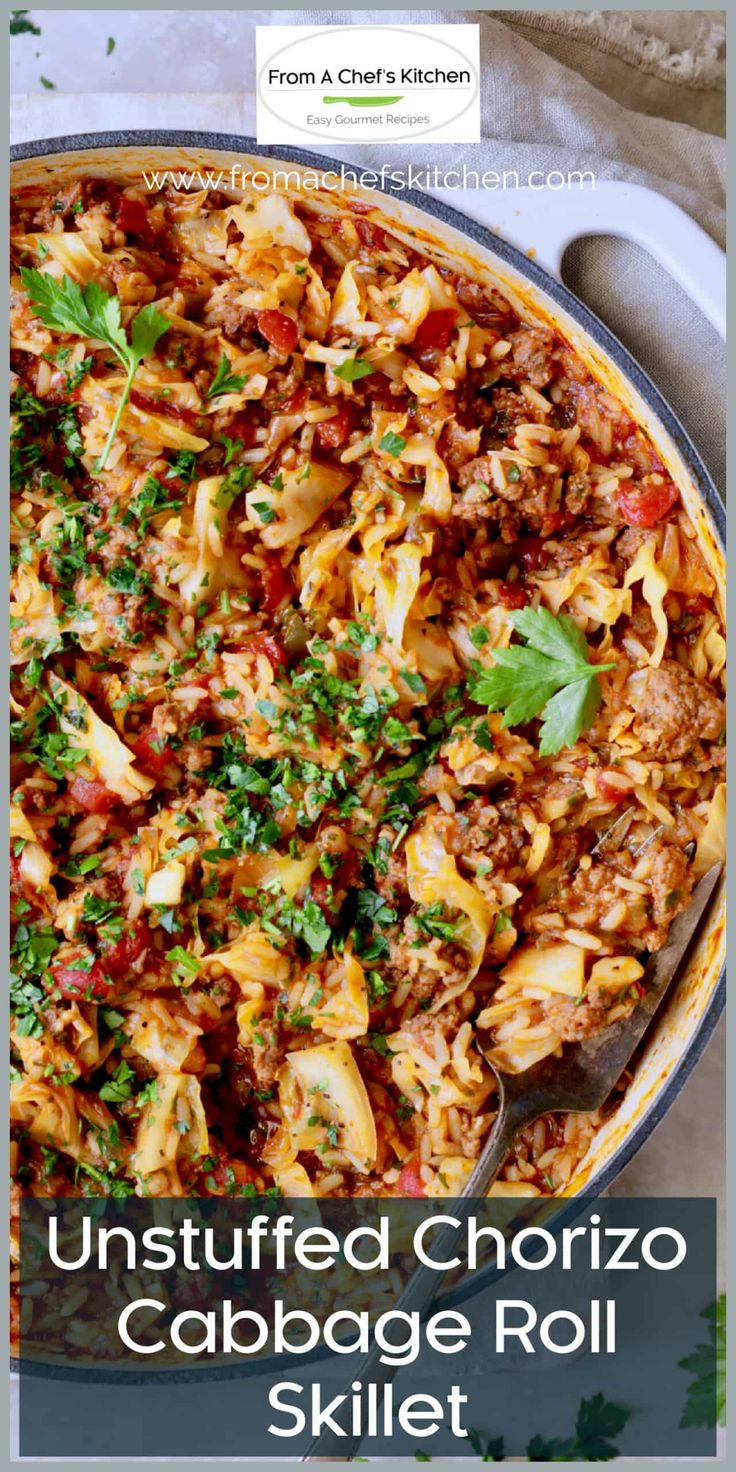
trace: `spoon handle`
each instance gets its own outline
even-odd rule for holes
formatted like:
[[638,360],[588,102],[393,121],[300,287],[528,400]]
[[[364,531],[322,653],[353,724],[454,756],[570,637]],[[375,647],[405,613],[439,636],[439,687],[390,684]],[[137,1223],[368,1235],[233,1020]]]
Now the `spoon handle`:
[[[461,1196],[453,1205],[453,1223],[464,1222],[470,1214],[474,1200],[487,1195],[520,1129],[529,1119],[528,1105],[524,1106],[522,1098],[506,1092],[499,1077],[500,1102],[497,1117],[477,1163],[467,1180]],[[304,1462],[331,1460],[349,1461],[355,1457],[364,1435],[352,1432],[351,1392],[354,1381],[375,1383],[379,1392],[393,1381],[399,1366],[382,1363],[382,1351],[375,1341],[359,1367],[352,1372],[342,1389],[347,1398],[331,1418],[342,1428],[343,1435],[327,1427],[312,1441],[300,1459]],[[442,1285],[443,1271],[420,1263],[410,1276],[396,1304],[396,1311],[426,1313]],[[446,1255],[454,1257],[457,1251],[457,1226],[448,1224],[432,1238],[432,1254],[434,1261],[442,1261]]]

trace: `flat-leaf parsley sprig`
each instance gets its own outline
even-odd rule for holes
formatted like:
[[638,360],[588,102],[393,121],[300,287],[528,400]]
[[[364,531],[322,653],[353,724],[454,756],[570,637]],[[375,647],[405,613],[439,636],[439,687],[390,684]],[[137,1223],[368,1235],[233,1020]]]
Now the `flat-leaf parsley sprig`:
[[126,370],[127,378],[104,448],[96,467],[99,472],[104,469],[131,391],[134,376],[141,361],[148,356],[171,324],[152,304],[145,305],[132,319],[129,341],[122,323],[119,298],[109,295],[97,282],[88,282],[82,287],[65,275],[60,282],[34,268],[22,267],[20,274],[31,303],[39,319],[52,330],[98,340],[106,344]]
[[206,398],[211,399],[222,395],[240,392],[247,381],[247,377],[232,372],[229,359],[224,353],[220,359],[216,373],[206,393]]
[[573,746],[583,730],[590,727],[600,706],[602,696],[599,675],[616,667],[614,663],[590,664],[590,652],[583,633],[568,615],[553,616],[545,607],[518,610],[512,614],[514,628],[524,642],[493,651],[494,666],[481,672],[470,687],[470,698],[492,710],[504,710],[505,727],[522,724],[541,714],[543,718],[540,734],[539,752],[543,756],[554,755],[564,747]]

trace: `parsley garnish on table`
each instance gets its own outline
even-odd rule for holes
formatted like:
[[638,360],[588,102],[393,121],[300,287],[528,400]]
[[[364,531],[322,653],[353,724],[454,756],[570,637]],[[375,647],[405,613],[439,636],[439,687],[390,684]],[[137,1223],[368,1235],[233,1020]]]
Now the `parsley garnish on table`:
[[546,608],[518,610],[512,614],[513,626],[524,642],[493,651],[494,666],[480,673],[470,685],[471,699],[494,711],[503,710],[505,727],[526,723],[537,716],[542,715],[539,749],[540,755],[549,756],[575,744],[582,731],[590,727],[600,706],[602,696],[599,675],[616,667],[613,662],[594,666],[589,659],[590,652],[584,635],[570,617],[552,615]]
[[577,1415],[574,1434],[569,1438],[548,1440],[537,1434],[527,1445],[527,1456],[530,1461],[608,1461],[617,1457],[620,1451],[610,1440],[621,1432],[629,1419],[630,1413],[627,1409],[606,1400],[603,1394],[599,1393],[587,1400],[582,1398]]
[[119,299],[110,295],[96,282],[90,281],[83,287],[65,275],[60,282],[34,268],[22,267],[20,274],[32,307],[41,322],[53,330],[101,341],[110,349],[127,372],[126,382],[112,422],[105,446],[96,467],[98,472],[104,469],[124,411],[129,399],[134,377],[140,363],[151,354],[159,339],[169,328],[170,322],[150,303],[138,311],[131,323],[129,340],[122,324]]
[[[629,1410],[606,1400],[600,1391],[589,1399],[582,1398],[577,1414],[574,1433],[568,1438],[555,1438],[547,1439],[540,1435],[533,1436],[526,1446],[526,1460],[559,1462],[572,1461],[609,1461],[619,1456],[619,1450],[611,1439],[622,1431],[630,1417]],[[468,1429],[468,1440],[477,1457],[483,1461],[519,1460],[514,1457],[507,1458],[503,1437],[484,1438],[476,1429]],[[419,1451],[414,1454],[417,1461],[432,1461],[427,1452]]]
[[688,1388],[686,1404],[680,1423],[680,1427],[725,1425],[726,1419],[726,1297],[724,1293],[702,1313],[702,1317],[709,1322],[710,1343],[697,1346],[693,1353],[678,1362],[680,1367],[691,1372],[694,1377]]
[[15,36],[23,34],[31,34],[38,37],[42,34],[41,28],[27,18],[30,15],[28,9],[12,9],[10,19],[10,35]]

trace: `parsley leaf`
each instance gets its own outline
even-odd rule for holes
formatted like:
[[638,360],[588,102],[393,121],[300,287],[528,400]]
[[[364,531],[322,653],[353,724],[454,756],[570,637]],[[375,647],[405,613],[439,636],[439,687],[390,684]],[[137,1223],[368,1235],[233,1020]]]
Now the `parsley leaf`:
[[472,1428],[468,1428],[468,1440],[474,1452],[483,1462],[505,1460],[504,1442],[502,1438],[487,1437],[484,1442],[480,1433]]
[[31,34],[37,36],[42,35],[41,28],[25,18],[29,15],[28,9],[15,9],[11,11],[10,26],[10,35]]
[[135,1077],[134,1071],[124,1059],[119,1065],[114,1074],[102,1086],[99,1091],[99,1096],[102,1100],[114,1103],[121,1102],[130,1098],[132,1091],[131,1082]]
[[149,474],[142,489],[131,501],[122,519],[123,525],[128,525],[134,518],[139,521],[141,536],[145,535],[150,519],[166,510],[180,511],[183,503],[181,499],[173,498],[157,478]]
[[584,636],[569,616],[553,616],[546,608],[517,610],[512,616],[514,627],[525,642],[505,649],[494,649],[494,666],[481,672],[470,686],[471,698],[492,710],[504,710],[504,727],[522,724],[541,714],[543,718],[540,734],[540,756],[554,755],[564,747],[574,745],[582,731],[592,724],[602,698],[598,675],[615,667],[613,663],[594,665],[589,662],[589,650]]
[[299,932],[307,944],[313,956],[321,954],[325,949],[330,939],[331,933],[331,927],[325,917],[319,905],[314,900],[307,900],[303,906],[299,927]]
[[686,1404],[679,1427],[725,1425],[726,1415],[726,1297],[722,1294],[716,1302],[703,1311],[702,1317],[709,1322],[710,1343],[697,1346],[693,1353],[678,1362],[680,1367],[691,1372],[694,1377],[688,1388]]
[[267,525],[271,524],[276,518],[276,513],[269,503],[264,501],[253,502],[253,508],[257,513],[262,524]]
[[534,1436],[527,1445],[527,1458],[532,1461],[608,1461],[618,1456],[618,1449],[609,1439],[619,1433],[629,1420],[630,1411],[606,1400],[601,1392],[587,1400],[582,1398],[577,1416],[574,1435],[568,1439],[555,1438],[548,1441],[538,1435]]
[[356,356],[345,360],[333,369],[334,375],[345,382],[352,383],[370,375],[374,370],[371,364]]
[[21,267],[21,277],[36,315],[49,329],[100,340],[108,346],[127,372],[127,379],[111,425],[107,440],[96,468],[99,472],[104,469],[131,391],[134,376],[141,361],[150,354],[161,336],[169,330],[170,322],[150,303],[143,307],[132,320],[129,341],[122,323],[119,298],[110,296],[98,283],[91,281],[82,287],[65,275],[60,282],[34,268]]
[[180,478],[184,484],[188,484],[193,480],[196,473],[196,453],[189,450],[179,450],[173,457],[166,472],[166,479]]
[[394,458],[398,458],[406,447],[406,439],[393,431],[388,431],[382,436],[378,446],[379,450],[389,454]]
[[221,395],[240,392],[247,381],[247,377],[232,373],[229,359],[224,353],[221,358],[215,375],[205,395],[209,399],[217,397]]

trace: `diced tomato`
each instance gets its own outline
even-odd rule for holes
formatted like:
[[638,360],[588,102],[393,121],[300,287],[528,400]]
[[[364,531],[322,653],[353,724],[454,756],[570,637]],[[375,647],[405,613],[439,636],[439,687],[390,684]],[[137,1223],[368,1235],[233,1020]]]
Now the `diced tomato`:
[[76,776],[69,785],[69,795],[78,806],[88,813],[100,814],[109,812],[120,799],[102,783],[94,780],[89,780]]
[[59,991],[63,998],[69,1000],[77,1000],[81,998],[89,998],[96,1001],[104,1001],[108,999],[113,988],[112,982],[105,974],[100,963],[95,960],[89,970],[67,966],[51,967],[55,990]]
[[275,670],[279,665],[286,667],[288,663],[288,654],[283,644],[275,635],[263,632],[255,635],[249,642],[249,647],[254,648],[266,655]]
[[386,246],[386,232],[382,227],[362,218],[358,218],[353,221],[360,241],[362,245],[382,249]]
[[318,424],[316,428],[316,436],[321,447],[325,449],[336,449],[346,441],[351,431],[353,418],[350,404],[344,404],[333,417]]
[[623,485],[618,491],[618,506],[627,525],[643,528],[651,528],[667,514],[679,497],[679,490],[670,479],[660,482],[641,483],[637,485]]
[[[251,407],[251,410],[243,410],[233,416],[228,425],[227,432],[229,437],[235,441],[239,441],[244,449],[252,449],[255,443],[258,424]],[[167,478],[167,485],[173,483]]]
[[551,513],[543,518],[542,525],[542,529],[543,539],[553,535],[562,529],[568,520],[568,514],[562,510]]
[[[385,377],[374,373],[365,377],[356,384],[359,389],[365,389],[366,385],[370,385],[370,402],[373,407],[399,414],[407,411],[407,399],[403,391],[398,396],[391,392]],[[377,380],[377,387],[372,386]]]
[[549,553],[545,547],[543,538],[535,536],[528,536],[519,540],[515,547],[515,555],[522,564],[526,571],[536,571],[546,567],[549,560]]
[[418,1160],[413,1160],[404,1165],[401,1170],[396,1184],[398,1193],[407,1197],[424,1197],[426,1193],[420,1171],[420,1166]]
[[335,886],[334,879],[328,879],[320,870],[316,870],[312,875],[309,882],[310,896],[328,918],[334,921],[336,908],[334,900]]
[[631,795],[634,785],[632,780],[627,776],[612,769],[603,769],[596,775],[596,784],[600,797],[606,801],[611,801],[616,803],[624,801]]
[[309,399],[309,387],[305,384],[301,384],[291,395],[287,397],[281,405],[279,412],[285,414],[295,414],[304,409]]
[[521,581],[501,582],[498,588],[498,598],[502,605],[508,609],[520,609],[524,607],[530,602],[531,594]]
[[195,410],[183,408],[167,398],[151,396],[133,389],[130,394],[130,402],[137,408],[148,414],[163,416],[181,423],[186,426],[191,426],[198,417]]
[[150,233],[148,210],[142,202],[121,195],[116,213],[116,223],[120,229],[126,232],[144,236]]
[[355,886],[358,882],[360,871],[360,857],[356,850],[351,847],[344,854],[338,867],[333,874],[331,881],[334,890],[343,889],[348,889]]
[[287,355],[294,351],[298,341],[298,325],[291,317],[277,310],[267,309],[257,313],[256,318],[258,330],[267,341],[271,345],[280,353]]
[[174,759],[174,755],[170,747],[158,737],[153,729],[149,727],[139,732],[132,744],[132,749],[143,766],[153,775],[161,775],[169,763]]
[[292,599],[295,591],[294,585],[290,572],[284,568],[278,556],[267,552],[261,573],[262,591],[261,607],[268,612],[274,611],[284,602]]
[[129,931],[125,932],[118,941],[103,950],[101,961],[106,973],[116,979],[121,978],[126,974],[133,962],[139,958],[152,942],[151,932],[146,921],[142,920],[131,926]]
[[418,351],[426,351],[432,349],[443,351],[447,349],[454,333],[457,316],[457,311],[453,308],[431,310],[418,328],[414,340],[414,345]]
[[314,871],[310,879],[310,890],[311,896],[329,918],[334,918],[336,908],[334,898],[337,893],[357,886],[360,870],[360,859],[358,853],[351,847],[341,858],[340,863],[329,878],[318,869]]

